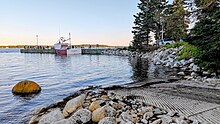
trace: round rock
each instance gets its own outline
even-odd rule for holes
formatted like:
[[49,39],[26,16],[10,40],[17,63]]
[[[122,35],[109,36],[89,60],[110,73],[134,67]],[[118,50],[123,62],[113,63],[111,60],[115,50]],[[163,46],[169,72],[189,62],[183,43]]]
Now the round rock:
[[28,94],[35,94],[40,92],[41,91],[41,87],[36,83],[32,81],[27,80],[23,80],[25,81],[22,81],[18,83],[13,87],[12,92],[15,94],[19,94],[23,95]]

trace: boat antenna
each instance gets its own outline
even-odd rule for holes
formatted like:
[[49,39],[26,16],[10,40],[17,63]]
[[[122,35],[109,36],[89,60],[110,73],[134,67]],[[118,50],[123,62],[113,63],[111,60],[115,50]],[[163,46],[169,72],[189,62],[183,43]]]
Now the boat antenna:
[[72,48],[71,41],[71,33],[69,33],[69,38],[70,44],[70,48]]
[[61,37],[60,34],[60,24],[59,27],[59,39]]

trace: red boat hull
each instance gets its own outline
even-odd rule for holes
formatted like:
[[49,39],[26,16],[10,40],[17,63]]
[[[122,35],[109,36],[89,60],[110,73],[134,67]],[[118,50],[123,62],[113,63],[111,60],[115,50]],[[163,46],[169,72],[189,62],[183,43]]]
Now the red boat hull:
[[56,54],[59,55],[67,55],[67,50],[56,50]]

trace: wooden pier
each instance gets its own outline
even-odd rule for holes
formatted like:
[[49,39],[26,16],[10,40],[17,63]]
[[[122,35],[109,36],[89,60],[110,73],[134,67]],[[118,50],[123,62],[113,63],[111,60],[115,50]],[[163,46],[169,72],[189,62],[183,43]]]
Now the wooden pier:
[[[55,54],[55,50],[53,49],[21,49],[20,52],[23,53],[32,53],[47,54]],[[108,49],[109,48],[82,48],[82,54],[97,55],[101,55],[104,51]]]

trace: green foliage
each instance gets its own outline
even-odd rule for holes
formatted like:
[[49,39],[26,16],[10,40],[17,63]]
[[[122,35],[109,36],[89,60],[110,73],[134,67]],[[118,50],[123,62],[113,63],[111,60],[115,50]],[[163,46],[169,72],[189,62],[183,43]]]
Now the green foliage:
[[197,57],[198,56],[200,51],[199,48],[193,45],[187,44],[189,43],[184,42],[184,46],[183,49],[177,54],[179,55],[178,60],[180,60],[185,59],[185,60],[189,59],[193,57]]
[[182,42],[179,42],[172,44],[165,45],[166,48],[177,48],[178,47],[187,45],[189,43],[185,42],[181,41]]
[[200,53],[197,57],[198,61],[198,64],[202,67],[206,69],[209,69],[217,71],[220,70],[220,27],[220,20],[219,22],[220,16],[220,3],[216,0],[205,0],[201,1],[197,0],[196,3],[197,5],[200,9],[198,16],[198,20],[199,20],[195,25],[195,26],[190,33],[190,35],[188,38],[188,42],[196,46],[200,49]]

